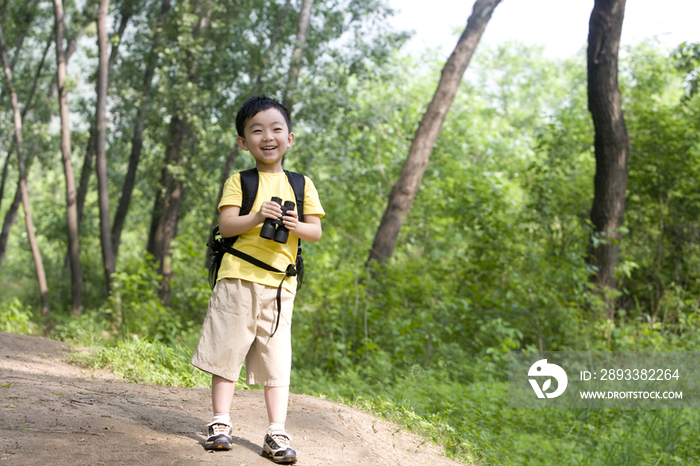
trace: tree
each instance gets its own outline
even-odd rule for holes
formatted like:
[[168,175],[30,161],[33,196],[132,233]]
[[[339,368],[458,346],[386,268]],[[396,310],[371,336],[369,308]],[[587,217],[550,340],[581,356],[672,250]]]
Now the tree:
[[[82,223],[85,201],[88,191],[88,187],[92,169],[92,165],[97,152],[97,140],[96,119],[92,121],[79,182],[77,196],[78,222]],[[117,58],[120,44],[126,27],[134,12],[133,0],[124,0],[121,11],[121,18],[119,26],[113,36],[111,52],[107,61],[107,77],[111,72]],[[117,255],[115,246],[113,247],[115,260]],[[98,89],[95,94],[100,94]],[[98,76],[100,66],[98,64]]]
[[25,220],[30,247],[34,261],[41,296],[42,308],[42,316],[49,317],[48,289],[46,277],[43,263],[35,235],[28,192],[27,185],[27,177],[22,142],[22,117],[20,111],[16,92],[14,90],[11,67],[7,55],[2,26],[0,23],[0,53],[5,74],[8,86],[10,90],[13,113],[14,128],[14,132],[18,157],[19,179],[18,185],[25,215]]
[[71,147],[68,104],[67,99],[67,91],[65,83],[66,69],[66,53],[63,48],[64,14],[62,0],[54,0],[55,28],[57,64],[57,82],[61,124],[61,148],[65,178],[67,222],[71,275],[71,310],[74,316],[80,315],[82,303],[82,274],[81,270],[76,197],[76,188],[71,156]]
[[[6,213],[0,235],[0,266],[2,265],[7,247],[10,231],[16,219],[16,215],[21,201],[21,188],[18,184],[13,201]],[[21,121],[23,121],[28,111],[32,106],[33,98],[35,94],[40,76],[50,47],[54,40],[49,36],[36,72],[34,77],[32,86],[24,108],[21,114]],[[0,184],[0,202],[2,202],[7,173],[12,152],[15,149],[16,139],[13,139],[13,142],[8,151],[3,168],[2,177]],[[24,165],[28,168],[30,164],[31,155]],[[13,71],[12,64],[10,71]]]
[[369,261],[384,262],[392,256],[401,227],[416,195],[423,175],[427,166],[431,152],[440,130],[456,94],[458,87],[494,10],[501,0],[476,0],[473,11],[455,48],[444,66],[439,84],[418,128],[399,178],[393,187],[389,197],[389,201],[378,229],[369,256]]
[[[614,271],[618,261],[620,235],[620,229],[624,223],[627,180],[627,162],[629,150],[629,139],[621,106],[621,96],[618,85],[618,53],[626,0],[596,0],[590,19],[587,60],[588,66],[588,104],[595,130],[594,145],[596,165],[594,184],[594,198],[590,216],[594,229],[594,236],[589,253],[589,262],[597,268],[592,277],[593,282],[601,288],[615,289]],[[608,317],[613,317],[614,307],[610,304]]]
[[313,4],[313,0],[302,0],[302,5],[299,17],[296,37],[295,48],[291,60],[286,88],[285,87],[283,98],[283,104],[291,114],[293,103],[293,94],[296,88],[299,74],[302,64],[303,51],[306,45],[310,24],[310,20]]
[[[22,31],[15,49],[13,58],[9,68],[13,74],[22,45],[30,29],[31,22],[34,18],[37,1],[30,5],[29,14],[26,15],[27,19],[26,24],[23,25]],[[45,60],[45,58],[53,41],[49,35],[37,72],[34,78],[32,87],[24,109],[22,112],[22,120],[30,107]],[[0,206],[4,197],[4,193],[8,170],[14,148],[17,140],[13,139],[4,161],[0,183]],[[14,222],[15,215],[19,205],[19,188],[16,195],[17,203],[13,202],[12,207],[7,211],[5,226],[11,227]],[[2,263],[7,237],[5,234],[0,237],[0,264]],[[3,88],[0,97],[4,96],[5,89]],[[4,16],[4,8],[3,15],[0,15],[1,20]],[[2,231],[5,232],[5,227]]]
[[[91,121],[90,135],[77,190],[77,205],[78,227],[82,220],[84,203],[87,193],[89,180],[96,148],[95,149],[94,121]],[[83,11],[80,14],[81,18],[77,25],[77,30],[73,38],[68,41],[65,54],[66,66],[67,68],[71,56],[77,49],[77,42],[88,27],[95,21],[97,14],[91,14],[92,2],[85,4]],[[70,262],[69,251],[66,258],[66,267]]]
[[96,123],[96,166],[98,186],[100,230],[102,253],[107,292],[109,294],[111,287],[112,277],[115,271],[115,261],[110,226],[109,192],[105,146],[106,130],[106,102],[108,83],[109,60],[108,47],[108,40],[106,28],[109,0],[100,0],[97,18],[97,25],[99,57],[97,82]]
[[170,0],[162,0],[159,18],[154,28],[152,35],[150,50],[146,59],[146,67],[143,79],[135,124],[134,126],[128,167],[112,228],[112,243],[115,258],[118,257],[121,236],[129,209],[134,188],[143,145],[143,134],[145,126],[146,114],[150,105],[153,79],[158,62],[158,49],[163,29],[167,15],[170,10]]

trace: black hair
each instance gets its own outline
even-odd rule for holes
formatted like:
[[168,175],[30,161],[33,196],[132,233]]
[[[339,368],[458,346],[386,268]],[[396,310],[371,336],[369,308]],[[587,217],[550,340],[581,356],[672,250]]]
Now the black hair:
[[289,111],[279,102],[276,100],[263,95],[252,97],[245,101],[237,113],[235,121],[237,133],[240,137],[244,137],[244,129],[247,122],[261,111],[267,110],[273,108],[277,109],[284,117],[288,127],[289,132],[291,133],[292,129],[291,119]]

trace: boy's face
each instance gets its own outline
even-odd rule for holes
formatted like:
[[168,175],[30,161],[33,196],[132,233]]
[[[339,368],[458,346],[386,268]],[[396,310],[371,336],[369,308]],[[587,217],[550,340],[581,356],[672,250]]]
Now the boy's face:
[[287,149],[294,144],[294,134],[290,133],[284,117],[280,111],[275,108],[271,108],[259,112],[246,122],[244,130],[244,137],[237,137],[237,143],[240,148],[250,152],[256,160],[256,166],[259,171],[266,172],[282,172],[282,159]]

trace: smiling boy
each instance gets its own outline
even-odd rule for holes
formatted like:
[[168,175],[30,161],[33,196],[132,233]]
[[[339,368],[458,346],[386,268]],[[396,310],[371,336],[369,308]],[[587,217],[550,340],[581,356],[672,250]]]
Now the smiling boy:
[[[277,463],[295,463],[298,457],[290,445],[291,438],[285,430],[291,367],[291,324],[297,277],[268,271],[236,255],[225,253],[213,290],[199,343],[192,359],[192,365],[212,374],[212,399],[214,418],[208,426],[208,436],[205,448],[213,450],[231,450],[231,421],[229,413],[235,386],[245,360],[248,385],[263,385],[269,425],[263,446],[263,454]],[[273,196],[285,200],[296,199],[289,176],[282,168],[283,157],[295,140],[288,111],[276,100],[263,96],[251,98],[243,104],[236,117],[237,143],[240,148],[251,153],[256,163],[258,187],[250,213],[242,215],[243,193],[241,173],[235,174],[227,180],[219,206],[219,230],[223,237],[237,237],[233,248],[278,270],[287,270],[290,264],[295,264],[299,240],[314,242],[321,238],[322,232],[320,219],[324,214],[316,189],[308,177],[304,177],[303,204],[303,220],[298,217],[297,208],[282,215],[281,205],[270,200]],[[260,237],[260,231],[265,219],[280,219],[289,232],[287,243],[280,243]]]

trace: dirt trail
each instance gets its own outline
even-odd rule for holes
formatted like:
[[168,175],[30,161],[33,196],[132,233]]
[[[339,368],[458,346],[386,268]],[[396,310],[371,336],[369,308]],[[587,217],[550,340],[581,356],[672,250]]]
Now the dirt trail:
[[[0,332],[0,465],[28,465],[76,466],[89,465],[188,465],[203,464],[249,466],[268,466],[275,464],[260,456],[262,438],[267,427],[262,391],[238,391],[235,395],[231,411],[234,428],[234,446],[230,452],[208,452],[203,449],[204,428],[210,417],[210,393],[206,388],[177,388],[131,384],[105,371],[94,371],[67,364],[64,357],[71,351],[63,343],[47,339]],[[372,466],[381,465],[413,465],[452,466],[460,464],[442,457],[438,448],[371,415],[335,403],[304,395],[291,395],[287,425],[302,466],[347,464]]]

